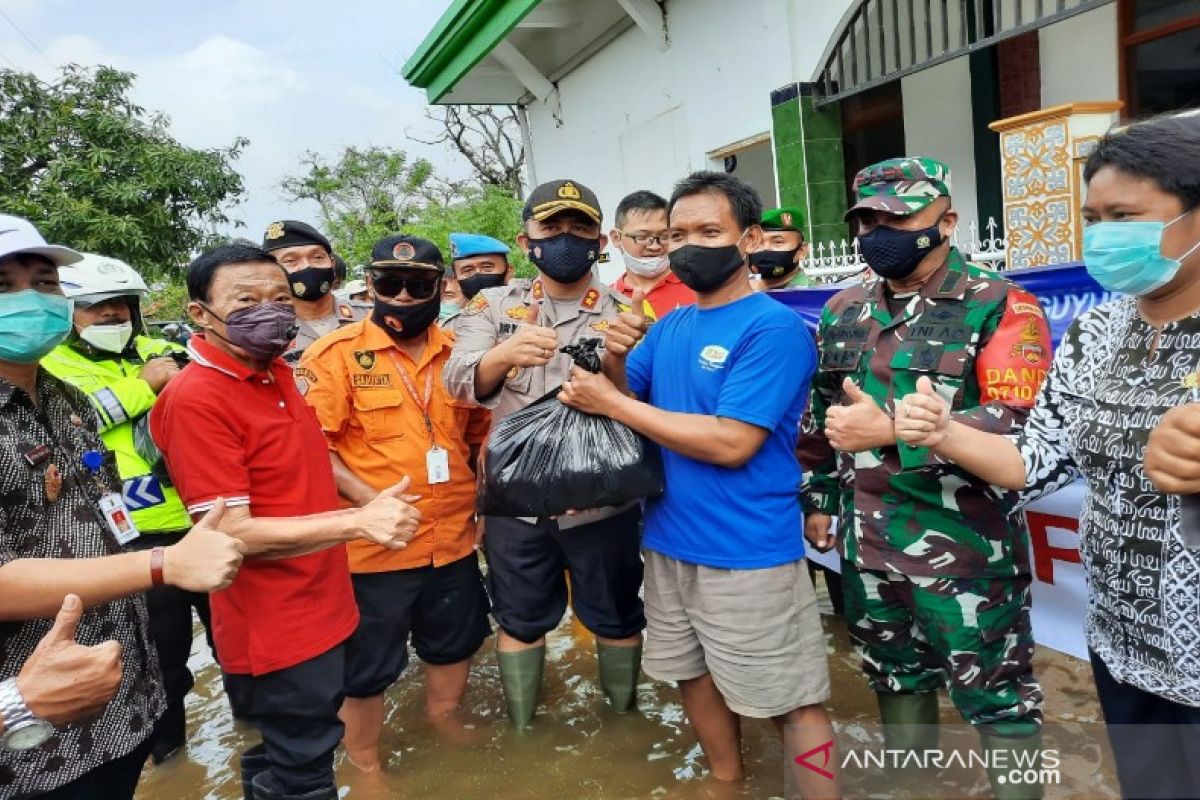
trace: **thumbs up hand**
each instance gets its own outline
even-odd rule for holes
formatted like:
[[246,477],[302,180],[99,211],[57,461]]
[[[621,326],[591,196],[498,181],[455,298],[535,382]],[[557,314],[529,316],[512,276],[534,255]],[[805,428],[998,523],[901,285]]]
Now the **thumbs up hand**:
[[825,434],[832,446],[839,451],[853,453],[895,445],[893,422],[871,397],[848,376],[843,382],[842,389],[848,404],[830,407],[826,414]]
[[121,648],[118,642],[111,640],[90,647],[78,644],[74,639],[83,610],[80,598],[75,595],[67,595],[51,629],[38,644],[21,669],[16,679],[18,687],[30,710],[36,716],[58,726],[92,717],[100,713],[118,689],[122,677]]
[[211,508],[182,540],[166,548],[163,565],[163,575],[167,584],[193,592],[215,592],[228,587],[236,577],[244,557],[245,545],[238,539],[228,535],[220,530],[227,511],[223,498],[217,498]]
[[645,292],[638,288],[631,296],[631,307],[629,311],[623,312],[611,321],[606,333],[605,346],[606,352],[618,358],[624,358],[645,335],[650,323],[645,310]]
[[419,497],[408,492],[412,481],[406,475],[400,482],[382,491],[370,502],[355,511],[361,537],[390,549],[402,549],[419,531],[422,514],[415,504]]
[[895,417],[895,437],[907,444],[924,447],[935,447],[945,439],[950,421],[950,404],[936,393],[929,378],[922,376],[917,383],[917,392],[905,396],[897,406]]

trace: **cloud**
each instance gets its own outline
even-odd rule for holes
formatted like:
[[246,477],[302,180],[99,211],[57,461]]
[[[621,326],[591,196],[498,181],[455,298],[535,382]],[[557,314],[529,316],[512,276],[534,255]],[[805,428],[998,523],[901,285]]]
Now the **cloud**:
[[34,20],[48,12],[62,9],[66,4],[65,0],[4,0],[2,8],[5,14],[18,24]]
[[[312,16],[286,11],[290,5],[279,0],[237,0],[230,6],[199,17],[185,18],[187,6],[148,6],[142,14],[129,13],[105,19],[108,29],[81,17],[76,23],[89,33],[66,33],[57,21],[54,36],[22,25],[41,45],[42,56],[28,46],[4,50],[20,66],[50,80],[56,73],[54,66],[69,63],[110,65],[137,74],[132,98],[143,107],[169,115],[173,135],[188,147],[226,147],[239,135],[251,141],[236,165],[244,178],[248,197],[232,214],[246,225],[233,233],[255,237],[263,225],[282,216],[316,219],[316,207],[310,203],[290,204],[281,197],[278,187],[284,177],[297,171],[300,157],[309,150],[334,159],[344,146],[373,144],[401,147],[428,158],[453,177],[463,177],[467,168],[446,151],[406,141],[405,131],[426,132],[423,94],[406,86],[398,72],[401,50],[414,48],[424,30],[409,30],[413,42],[384,41],[362,46],[362,37],[374,29],[358,8],[359,19],[328,18],[326,3],[314,4]],[[279,16],[311,22],[310,28],[289,28],[286,37],[271,38],[266,20]],[[20,0],[30,15],[70,0]],[[16,36],[0,38],[3,45]]]

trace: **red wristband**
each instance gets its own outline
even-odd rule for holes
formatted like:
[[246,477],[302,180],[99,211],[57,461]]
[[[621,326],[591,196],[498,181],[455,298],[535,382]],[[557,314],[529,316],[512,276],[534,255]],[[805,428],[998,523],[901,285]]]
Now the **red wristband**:
[[158,587],[164,585],[164,572],[165,550],[162,546],[152,548],[150,558],[150,568],[153,587]]

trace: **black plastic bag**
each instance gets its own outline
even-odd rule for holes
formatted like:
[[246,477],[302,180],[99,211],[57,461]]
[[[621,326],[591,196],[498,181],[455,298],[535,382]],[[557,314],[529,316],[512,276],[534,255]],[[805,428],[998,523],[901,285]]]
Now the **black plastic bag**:
[[[660,496],[664,490],[664,477],[659,449],[630,428],[606,417],[587,414],[559,403],[557,388],[525,408],[506,417],[494,426],[489,438],[484,464],[484,482],[479,511],[489,515],[520,517],[549,517],[562,515],[569,509],[585,509],[622,504],[633,500]],[[601,371],[595,341],[560,348],[578,365],[594,373]]]

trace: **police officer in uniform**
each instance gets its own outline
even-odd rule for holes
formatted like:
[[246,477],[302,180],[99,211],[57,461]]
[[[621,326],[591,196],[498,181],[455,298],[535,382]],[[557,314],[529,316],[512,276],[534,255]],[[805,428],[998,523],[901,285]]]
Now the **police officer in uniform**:
[[[509,247],[497,239],[483,234],[456,232],[449,234],[451,260],[450,273],[457,282],[463,297],[463,305],[469,302],[484,289],[506,286],[513,276],[513,269],[508,260]],[[442,328],[453,332],[462,318],[461,308],[440,321]]]
[[[876,277],[840,291],[825,305],[819,327],[820,372],[814,382],[798,455],[809,474],[803,493],[806,538],[821,551],[832,547],[831,518],[837,516],[847,625],[878,703],[890,750],[937,748],[938,690],[948,684],[950,699],[991,751],[1038,753],[1044,695],[1033,673],[1028,530],[1011,497],[923,448],[897,442],[892,416],[900,401],[926,379],[951,406],[952,419],[989,432],[1006,435],[1020,431],[1051,359],[1048,325],[1036,298],[1006,278],[967,263],[950,241],[958,217],[950,201],[950,168],[929,158],[900,158],[861,169],[854,181],[857,203],[846,215],[857,224],[859,249]],[[1040,796],[1040,787],[1007,784],[1003,769],[988,770],[998,798]]]
[[769,210],[763,214],[761,223],[764,233],[763,248],[749,255],[750,269],[760,277],[754,288],[760,291],[768,291],[809,286],[811,282],[801,266],[808,253],[808,247],[803,234],[804,216],[802,209],[794,207],[782,207]]
[[292,290],[295,297],[294,306],[299,327],[298,332],[289,350],[282,356],[289,365],[295,367],[306,348],[318,338],[343,326],[364,318],[369,309],[349,302],[340,301],[332,295],[338,281],[337,266],[330,242],[312,226],[295,220],[282,220],[270,224],[264,232],[262,248],[272,254],[280,265],[288,272]]
[[[601,685],[613,708],[625,711],[634,703],[645,620],[639,590],[643,578],[638,535],[640,508],[634,505],[589,509],[557,519],[487,517],[485,547],[493,614],[501,630],[498,637],[500,672],[512,724],[524,728],[533,718],[544,665],[545,635],[559,624],[568,602],[564,568],[570,573],[573,607],[580,621],[596,636]],[[446,386],[456,399],[477,402],[492,410],[496,420],[528,405],[568,379],[573,363],[559,348],[591,339],[602,346],[606,328],[630,302],[600,282],[592,269],[607,242],[600,228],[602,216],[595,193],[575,180],[556,180],[538,186],[530,195],[523,210],[524,230],[517,240],[539,272],[538,277],[483,290],[467,303],[456,329],[456,344],[444,373]]]
[[[85,253],[79,262],[58,268],[63,293],[74,302],[73,329],[67,339],[42,360],[42,366],[53,375],[83,391],[98,414],[103,442],[115,455],[125,503],[140,534],[129,546],[142,551],[179,542],[192,526],[191,518],[171,483],[161,456],[148,435],[148,415],[160,391],[178,374],[186,358],[183,346],[147,336],[139,304],[148,291],[143,279],[128,264],[112,258]],[[212,646],[208,594],[159,585],[146,593],[150,630],[163,674],[168,709],[155,725],[151,755],[155,763],[162,763],[179,750],[186,741],[185,699],[195,681],[188,667],[193,636],[192,609],[196,611]]]

